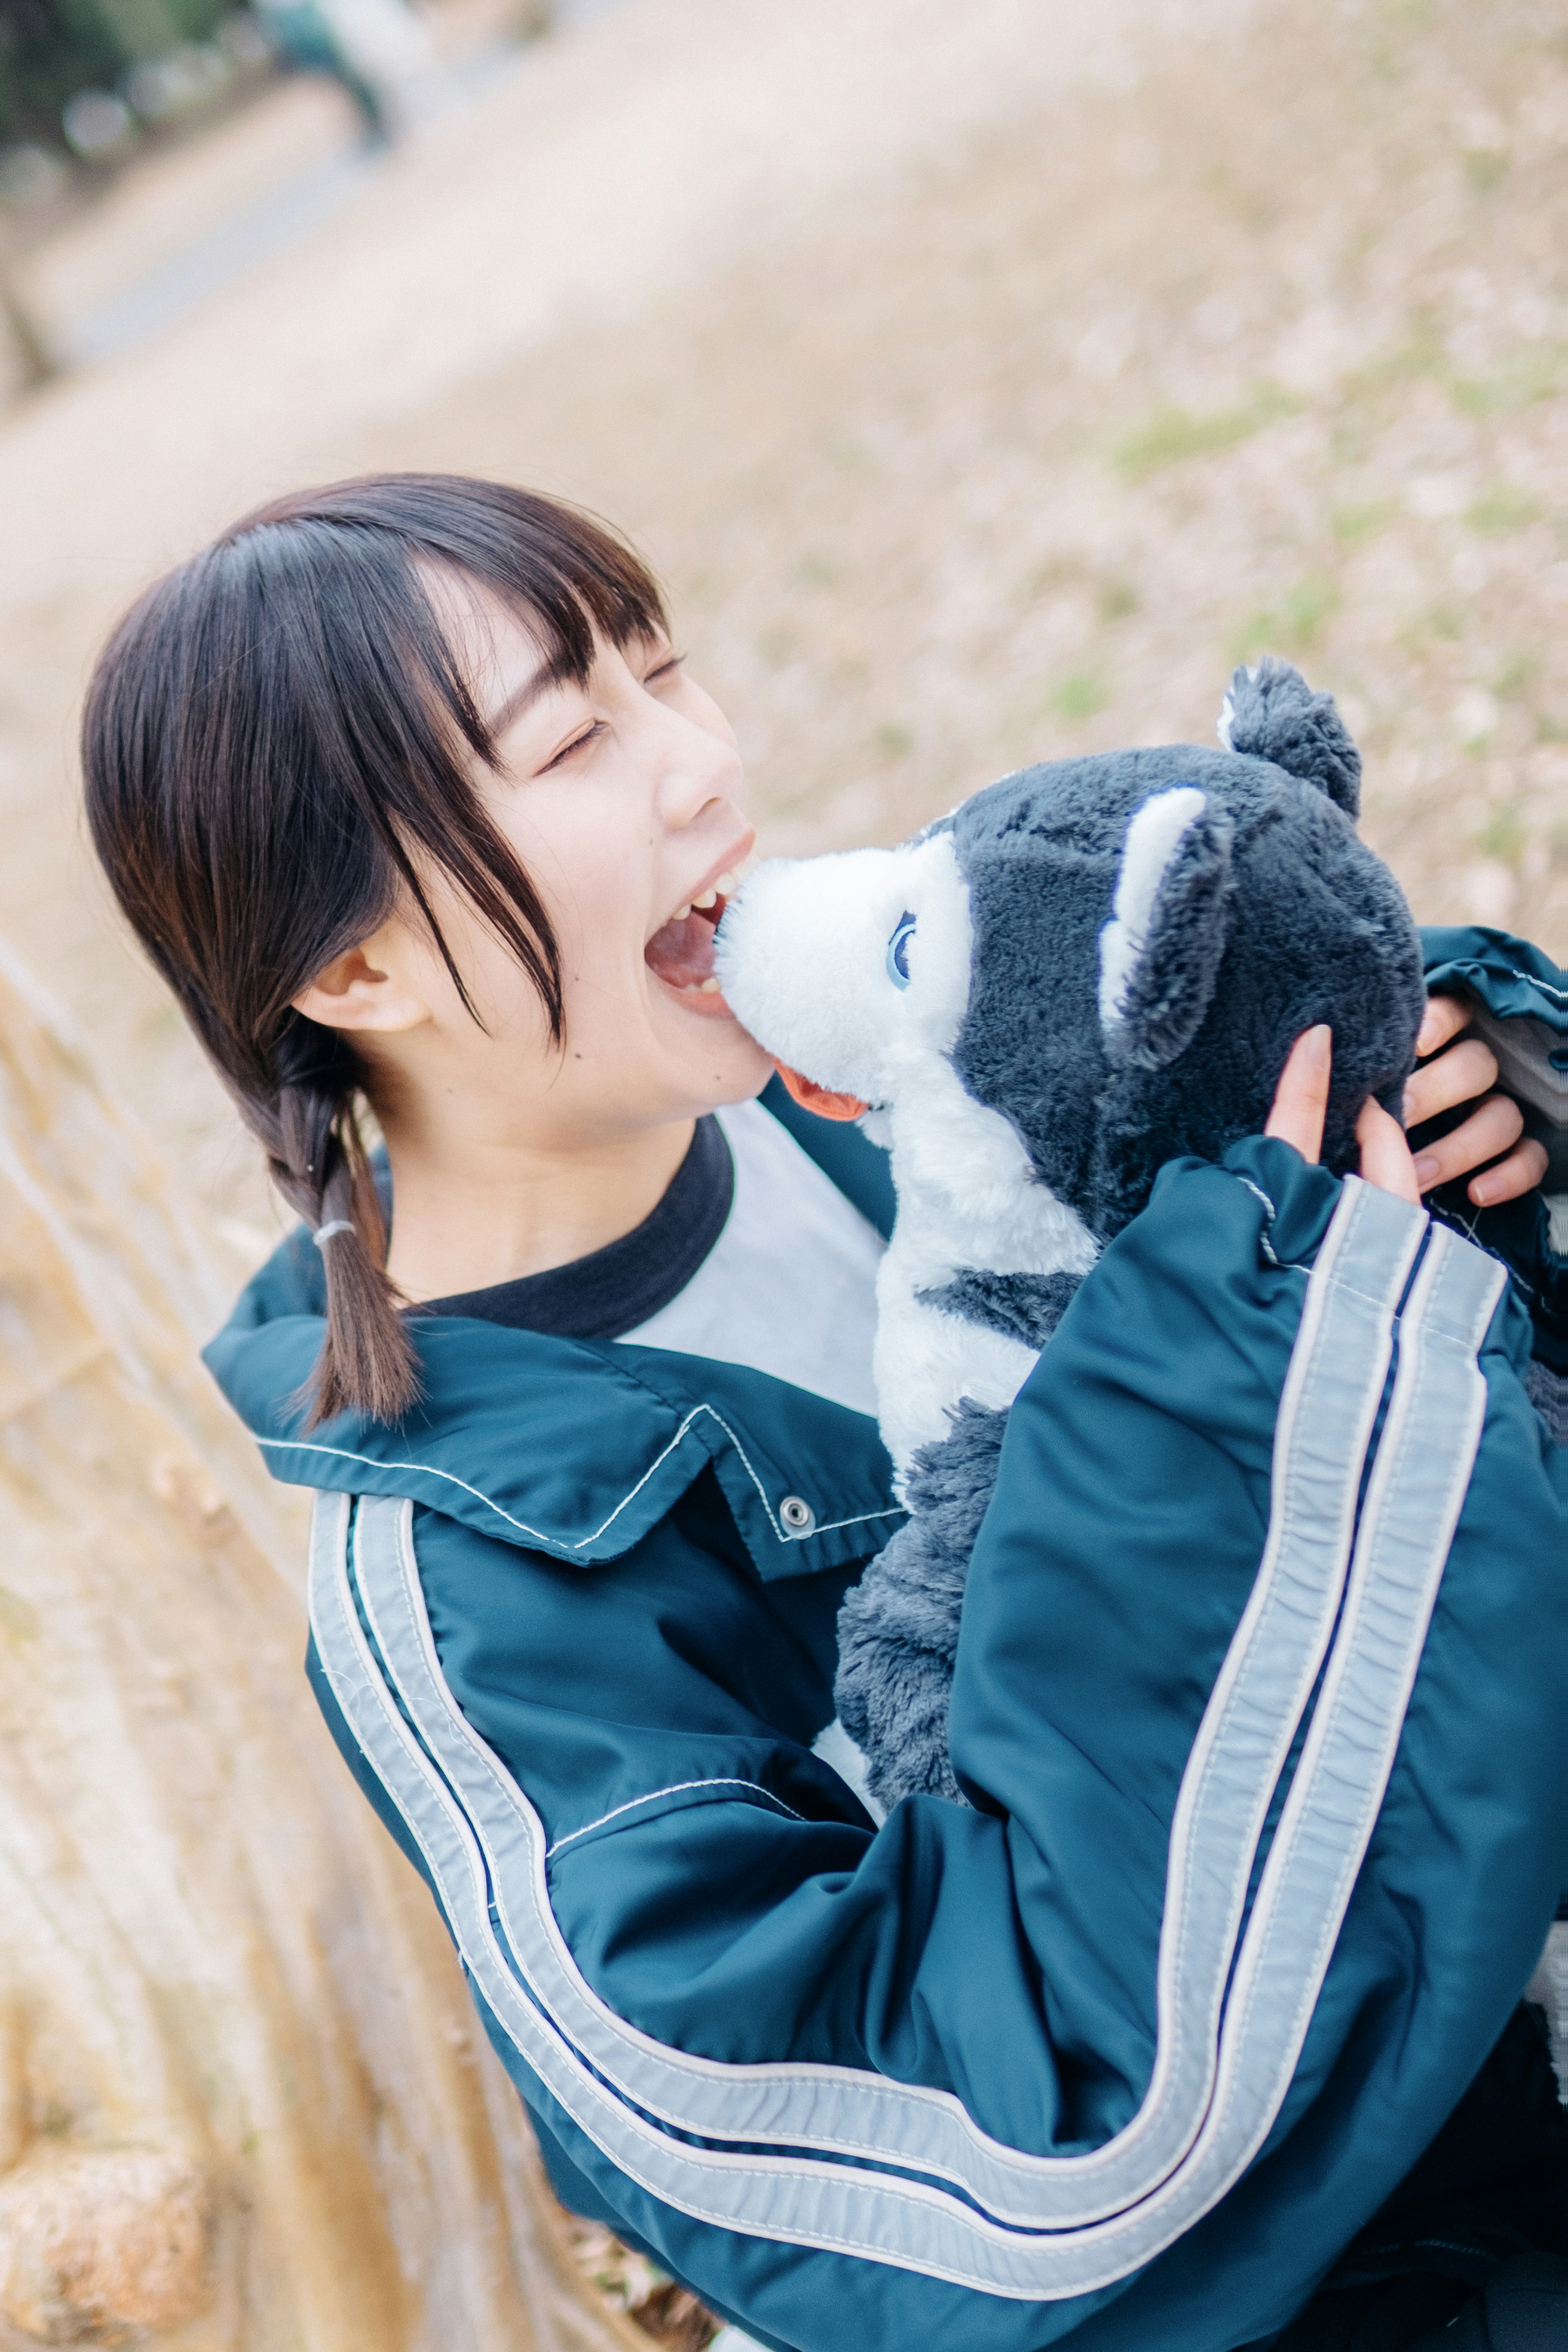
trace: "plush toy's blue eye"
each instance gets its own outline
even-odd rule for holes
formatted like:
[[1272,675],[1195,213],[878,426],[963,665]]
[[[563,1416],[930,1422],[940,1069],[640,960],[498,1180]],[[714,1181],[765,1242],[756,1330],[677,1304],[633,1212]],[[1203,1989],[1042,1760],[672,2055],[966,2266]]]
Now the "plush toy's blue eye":
[[897,988],[905,989],[910,985],[910,977],[908,961],[909,943],[916,929],[916,917],[906,910],[900,917],[888,946],[886,962],[888,975]]

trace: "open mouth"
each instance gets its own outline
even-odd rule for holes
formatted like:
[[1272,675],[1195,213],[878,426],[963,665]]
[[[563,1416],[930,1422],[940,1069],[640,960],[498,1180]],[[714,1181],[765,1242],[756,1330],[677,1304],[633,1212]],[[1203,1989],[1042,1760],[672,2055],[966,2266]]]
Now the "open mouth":
[[651,937],[645,949],[645,961],[657,977],[678,992],[698,1000],[695,1008],[726,1011],[714,971],[715,932],[735,884],[733,876],[724,873],[716,884],[678,912]]

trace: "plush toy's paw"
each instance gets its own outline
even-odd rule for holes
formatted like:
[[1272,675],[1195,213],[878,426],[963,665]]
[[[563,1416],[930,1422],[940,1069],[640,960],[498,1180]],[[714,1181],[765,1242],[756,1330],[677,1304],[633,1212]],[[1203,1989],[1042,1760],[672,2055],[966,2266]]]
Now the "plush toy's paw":
[[963,1802],[948,1756],[948,1714],[963,1591],[973,1545],[993,1489],[1007,1415],[963,1400],[947,1439],[917,1453],[907,1484],[912,1515],[847,1597],[839,1619],[839,1664],[835,1694],[839,1720],[867,1758],[869,1786],[888,1808],[906,1794],[926,1791]]
[[1234,673],[1218,723],[1219,740],[1230,751],[1264,759],[1292,774],[1319,785],[1353,821],[1359,814],[1362,760],[1331,694],[1312,691],[1299,671],[1278,657],[1266,656],[1253,668],[1238,667]]

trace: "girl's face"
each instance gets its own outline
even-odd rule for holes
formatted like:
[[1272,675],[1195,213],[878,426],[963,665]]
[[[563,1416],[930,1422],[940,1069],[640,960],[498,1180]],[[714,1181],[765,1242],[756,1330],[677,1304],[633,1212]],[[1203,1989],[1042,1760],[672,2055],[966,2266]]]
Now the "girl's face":
[[490,819],[514,849],[544,903],[560,945],[565,1019],[564,1046],[552,1045],[542,1006],[525,971],[440,874],[426,878],[432,906],[485,1027],[470,1019],[422,921],[399,913],[298,1001],[311,1016],[353,1031],[372,1071],[374,1105],[384,1122],[448,1118],[482,1105],[481,1128],[540,1146],[592,1144],[749,1097],[765,1082],[773,1065],[729,1011],[710,977],[712,929],[754,835],[739,804],[742,772],[734,734],[666,641],[616,646],[601,639],[586,685],[556,682],[526,628],[495,604],[436,584],[446,622],[497,744],[499,770],[476,766],[474,780]]

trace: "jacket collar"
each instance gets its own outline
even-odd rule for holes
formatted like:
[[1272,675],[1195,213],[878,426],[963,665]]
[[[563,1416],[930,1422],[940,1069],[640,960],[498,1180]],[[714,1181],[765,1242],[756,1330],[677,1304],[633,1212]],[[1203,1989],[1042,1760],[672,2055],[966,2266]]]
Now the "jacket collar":
[[905,1516],[892,1496],[890,1463],[872,1420],[751,1369],[639,1346],[567,1340],[458,1317],[419,1318],[416,1328],[425,1391],[420,1403],[394,1428],[347,1413],[308,1432],[297,1392],[308,1378],[324,1335],[324,1281],[318,1254],[302,1228],[282,1244],[248,1286],[204,1359],[280,1481],[322,1489],[411,1497],[485,1535],[588,1568],[621,1557],[667,1515],[704,1468],[711,1463],[759,1577],[768,1580],[842,1566],[879,1549]]

